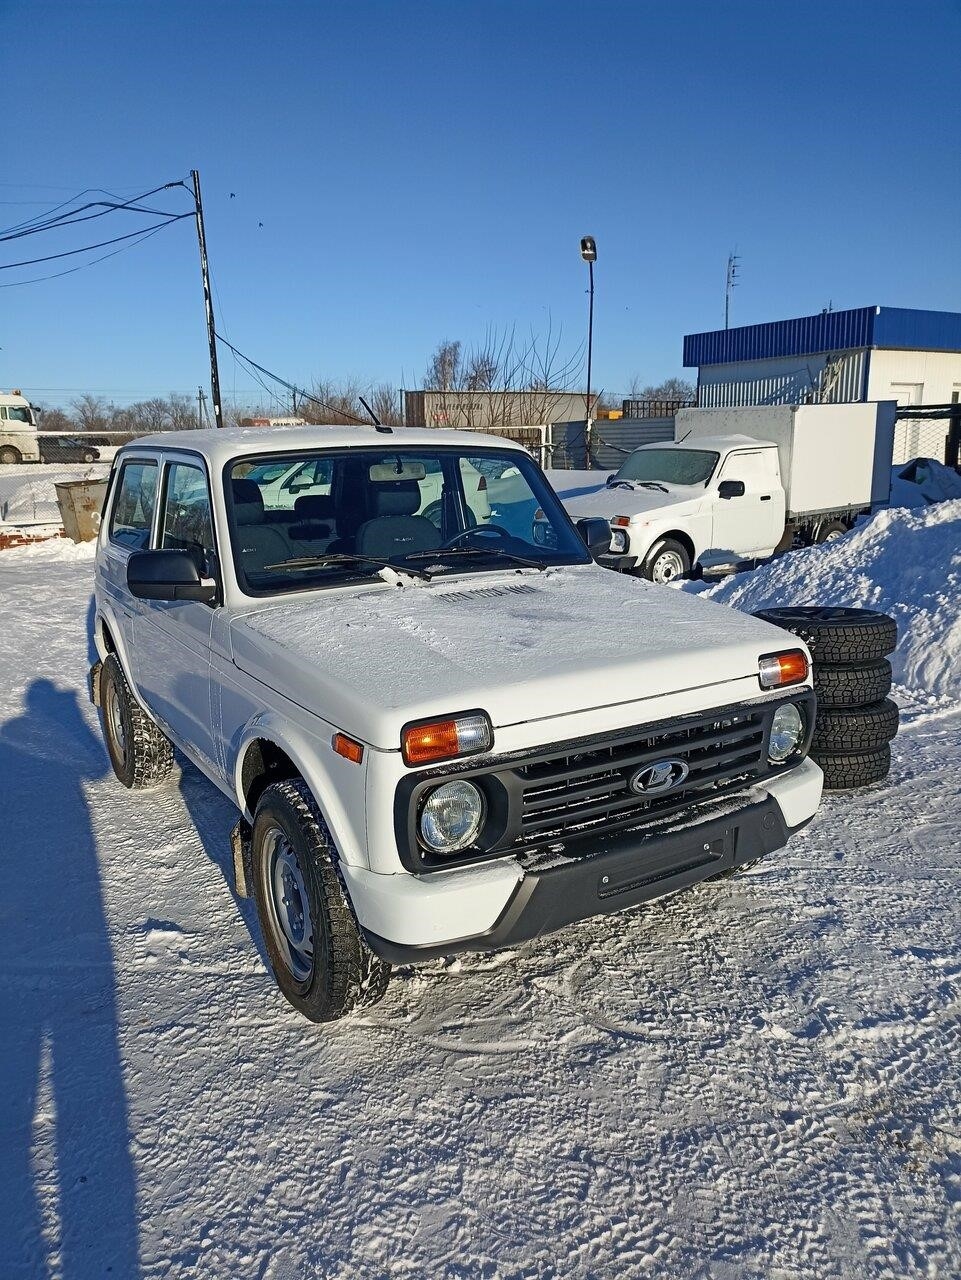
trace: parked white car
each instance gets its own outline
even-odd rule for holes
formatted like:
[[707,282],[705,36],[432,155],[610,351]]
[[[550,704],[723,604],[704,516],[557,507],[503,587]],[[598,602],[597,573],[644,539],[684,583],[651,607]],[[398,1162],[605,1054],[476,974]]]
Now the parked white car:
[[[609,547],[607,522],[572,523],[537,465],[520,446],[471,432],[331,428],[190,432],[146,437],[122,448],[114,464],[96,554],[96,660],[90,681],[115,773],[128,788],[159,784],[172,772],[174,745],[235,803],[241,815],[233,834],[235,888],[254,897],[273,973],[286,998],[309,1019],[331,1020],[383,996],[391,967],[460,951],[510,947],[583,918],[619,911],[734,869],[782,846],[819,804],[823,774],[807,756],[815,721],[809,650],[799,638],[735,610],[603,572],[591,558]],[[275,465],[323,468],[328,492],[310,492],[306,507],[273,505]],[[478,473],[500,487],[488,519],[470,505]],[[438,523],[420,513],[428,475],[440,475]]]

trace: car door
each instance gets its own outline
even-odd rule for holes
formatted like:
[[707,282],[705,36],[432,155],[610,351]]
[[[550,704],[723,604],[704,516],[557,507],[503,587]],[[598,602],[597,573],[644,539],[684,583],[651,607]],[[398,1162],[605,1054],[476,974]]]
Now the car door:
[[[747,557],[772,551],[779,541],[784,530],[785,511],[784,492],[780,480],[776,448],[731,452],[711,482],[713,513],[712,558],[723,559],[726,553]],[[742,495],[725,498],[720,496],[720,490],[725,481],[741,481],[745,487]]]
[[[176,741],[199,754],[216,769],[210,700],[210,635],[215,606],[195,601],[140,600],[134,624],[138,686],[147,705],[170,730]],[[210,492],[206,470],[198,458],[170,456],[164,461],[154,547],[191,551],[203,576],[219,576],[211,512]]]
[[106,531],[101,537],[96,570],[98,594],[113,625],[119,630],[122,649],[135,684],[139,682],[134,624],[140,613],[141,602],[132,597],[127,586],[127,563],[134,552],[146,550],[151,546],[159,480],[160,460],[157,454],[125,456],[111,482]]

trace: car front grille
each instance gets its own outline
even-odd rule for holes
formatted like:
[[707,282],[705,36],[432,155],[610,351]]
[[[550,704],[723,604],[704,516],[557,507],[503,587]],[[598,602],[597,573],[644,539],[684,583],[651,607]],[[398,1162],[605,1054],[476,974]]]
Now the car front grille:
[[[633,736],[610,740],[602,745],[578,748],[525,765],[514,771],[522,790],[520,841],[525,844],[588,834],[592,828],[611,829],[657,819],[699,800],[712,798],[744,786],[766,772],[766,709],[758,708],[674,722],[664,727],[653,726]],[[689,770],[681,782],[659,794],[646,795],[631,788],[631,781],[646,767],[665,761],[681,761]]]

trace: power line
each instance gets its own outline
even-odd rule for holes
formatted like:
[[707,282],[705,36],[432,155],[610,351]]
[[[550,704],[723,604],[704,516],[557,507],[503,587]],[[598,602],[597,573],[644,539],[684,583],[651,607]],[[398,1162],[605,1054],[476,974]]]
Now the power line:
[[63,277],[85,269],[104,261],[139,245],[164,228],[168,223],[164,223],[143,232],[141,238],[83,264],[58,272],[53,273],[40,277],[34,277],[24,280],[5,283],[0,283],[0,288],[18,287],[34,283]]
[[216,337],[246,364],[291,391],[296,393],[303,398],[317,404],[333,413],[337,413],[349,418],[354,422],[360,425],[368,425],[366,419],[358,417],[341,408],[338,408],[307,392],[270,371],[247,356],[217,332]]
[[[0,264],[0,270],[6,270],[55,260],[81,253],[87,252],[136,237],[145,234],[145,229],[141,228],[136,231],[120,236],[80,248],[29,260],[6,264]],[[187,213],[170,216],[156,228],[146,229],[150,231],[159,230],[172,223],[187,218],[194,217],[193,211]]]
[[[142,207],[139,202],[161,192],[184,185],[181,181],[167,183],[124,201],[118,197],[110,201],[92,201],[74,208],[68,208],[62,214],[56,211],[74,203],[70,200],[35,218],[26,220],[0,232],[0,242],[40,233],[46,230],[55,229],[102,217],[111,212],[125,210],[163,217],[176,216],[170,212]],[[84,214],[87,209],[98,209],[96,213]]]

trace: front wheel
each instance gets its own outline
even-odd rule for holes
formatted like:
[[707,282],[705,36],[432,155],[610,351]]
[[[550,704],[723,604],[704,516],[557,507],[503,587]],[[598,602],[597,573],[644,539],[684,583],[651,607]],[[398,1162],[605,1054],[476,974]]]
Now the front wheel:
[[0,450],[0,464],[7,465],[14,465],[22,462],[22,455],[14,446],[3,446]]
[[386,993],[391,967],[371,953],[361,935],[336,868],[336,853],[330,833],[307,785],[297,777],[272,784],[263,791],[255,811],[251,842],[254,891],[262,934],[277,985],[291,1005],[313,1022],[332,1022],[354,1010],[376,1004]]
[[691,572],[691,559],[685,547],[674,539],[666,538],[656,542],[641,565],[640,574],[652,582],[663,585],[678,579],[686,578]]

